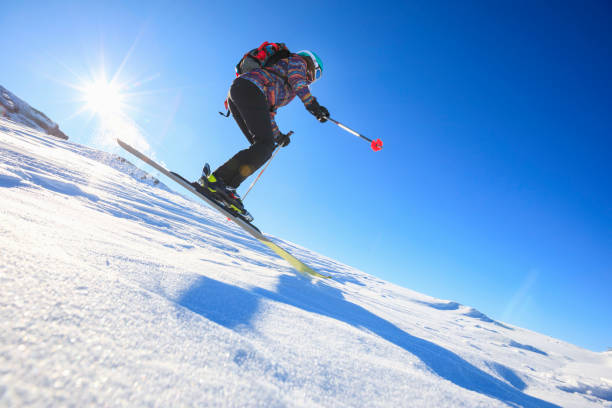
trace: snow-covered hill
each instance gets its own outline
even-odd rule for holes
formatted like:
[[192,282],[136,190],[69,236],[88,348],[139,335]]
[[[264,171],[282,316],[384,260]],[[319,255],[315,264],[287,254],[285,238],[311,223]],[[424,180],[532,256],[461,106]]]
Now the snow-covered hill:
[[476,309],[404,289],[290,243],[277,240],[313,268],[334,275],[334,281],[309,280],[296,274],[285,262],[213,210],[179,195],[118,157],[51,137],[0,119],[0,407],[35,406],[269,406],[458,407],[518,406],[533,407],[612,407],[612,355],[594,352],[530,331],[491,320]]
[[2,86],[0,86],[0,117],[4,118],[40,131],[59,138],[67,140],[68,138],[59,128],[59,126],[44,114],[16,96]]

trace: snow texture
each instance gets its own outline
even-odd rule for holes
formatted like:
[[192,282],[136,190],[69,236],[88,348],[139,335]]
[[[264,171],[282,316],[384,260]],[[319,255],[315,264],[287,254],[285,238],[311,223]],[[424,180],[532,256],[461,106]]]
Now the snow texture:
[[93,406],[396,407],[612,407],[612,355],[597,353],[524,329],[497,322],[474,309],[455,302],[436,299],[387,282],[281,239],[274,240],[315,269],[334,276],[333,280],[309,280],[296,274],[283,260],[206,205],[186,199],[120,157],[57,139],[5,120],[0,120],[0,407],[37,406]]

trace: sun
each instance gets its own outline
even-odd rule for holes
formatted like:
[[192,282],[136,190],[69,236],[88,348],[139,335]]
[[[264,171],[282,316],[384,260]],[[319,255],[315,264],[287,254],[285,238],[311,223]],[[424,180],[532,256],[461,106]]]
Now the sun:
[[[74,91],[73,101],[78,105],[77,110],[71,115],[70,119],[83,115],[87,118],[87,128],[83,130],[90,135],[90,141],[93,145],[105,149],[117,148],[116,139],[119,138],[147,153],[152,154],[151,148],[144,128],[140,126],[138,120],[149,121],[150,114],[143,109],[143,103],[147,104],[151,95],[162,94],[169,90],[156,90],[144,88],[147,84],[159,78],[160,73],[150,73],[144,76],[137,76],[126,74],[128,61],[136,46],[137,40],[129,50],[117,68],[113,71],[107,71],[103,49],[100,52],[98,65],[90,66],[85,71],[68,66],[64,66],[75,78],[72,82],[58,81]],[[170,123],[174,117],[174,113],[166,122]]]
[[87,109],[102,116],[120,113],[122,110],[124,102],[124,97],[119,86],[112,81],[108,81],[104,79],[98,79],[86,85],[82,90]]

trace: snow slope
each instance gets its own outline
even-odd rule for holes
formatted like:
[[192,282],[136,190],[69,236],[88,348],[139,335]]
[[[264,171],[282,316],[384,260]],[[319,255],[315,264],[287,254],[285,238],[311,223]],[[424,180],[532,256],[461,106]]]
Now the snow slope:
[[284,261],[207,206],[184,198],[117,156],[54,138],[0,119],[0,406],[240,406],[343,407],[347,406],[474,407],[522,406],[529,407],[612,407],[612,354],[592,352],[546,336],[492,320],[473,308],[424,295],[394,285],[293,244],[277,241],[313,268],[334,275],[334,281],[310,280],[296,274]]

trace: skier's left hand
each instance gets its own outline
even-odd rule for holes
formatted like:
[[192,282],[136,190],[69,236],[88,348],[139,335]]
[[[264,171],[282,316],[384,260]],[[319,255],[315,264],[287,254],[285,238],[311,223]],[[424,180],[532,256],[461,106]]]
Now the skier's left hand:
[[286,134],[280,133],[278,137],[276,139],[277,146],[285,147],[289,145],[290,143],[290,136],[295,132],[291,131]]

